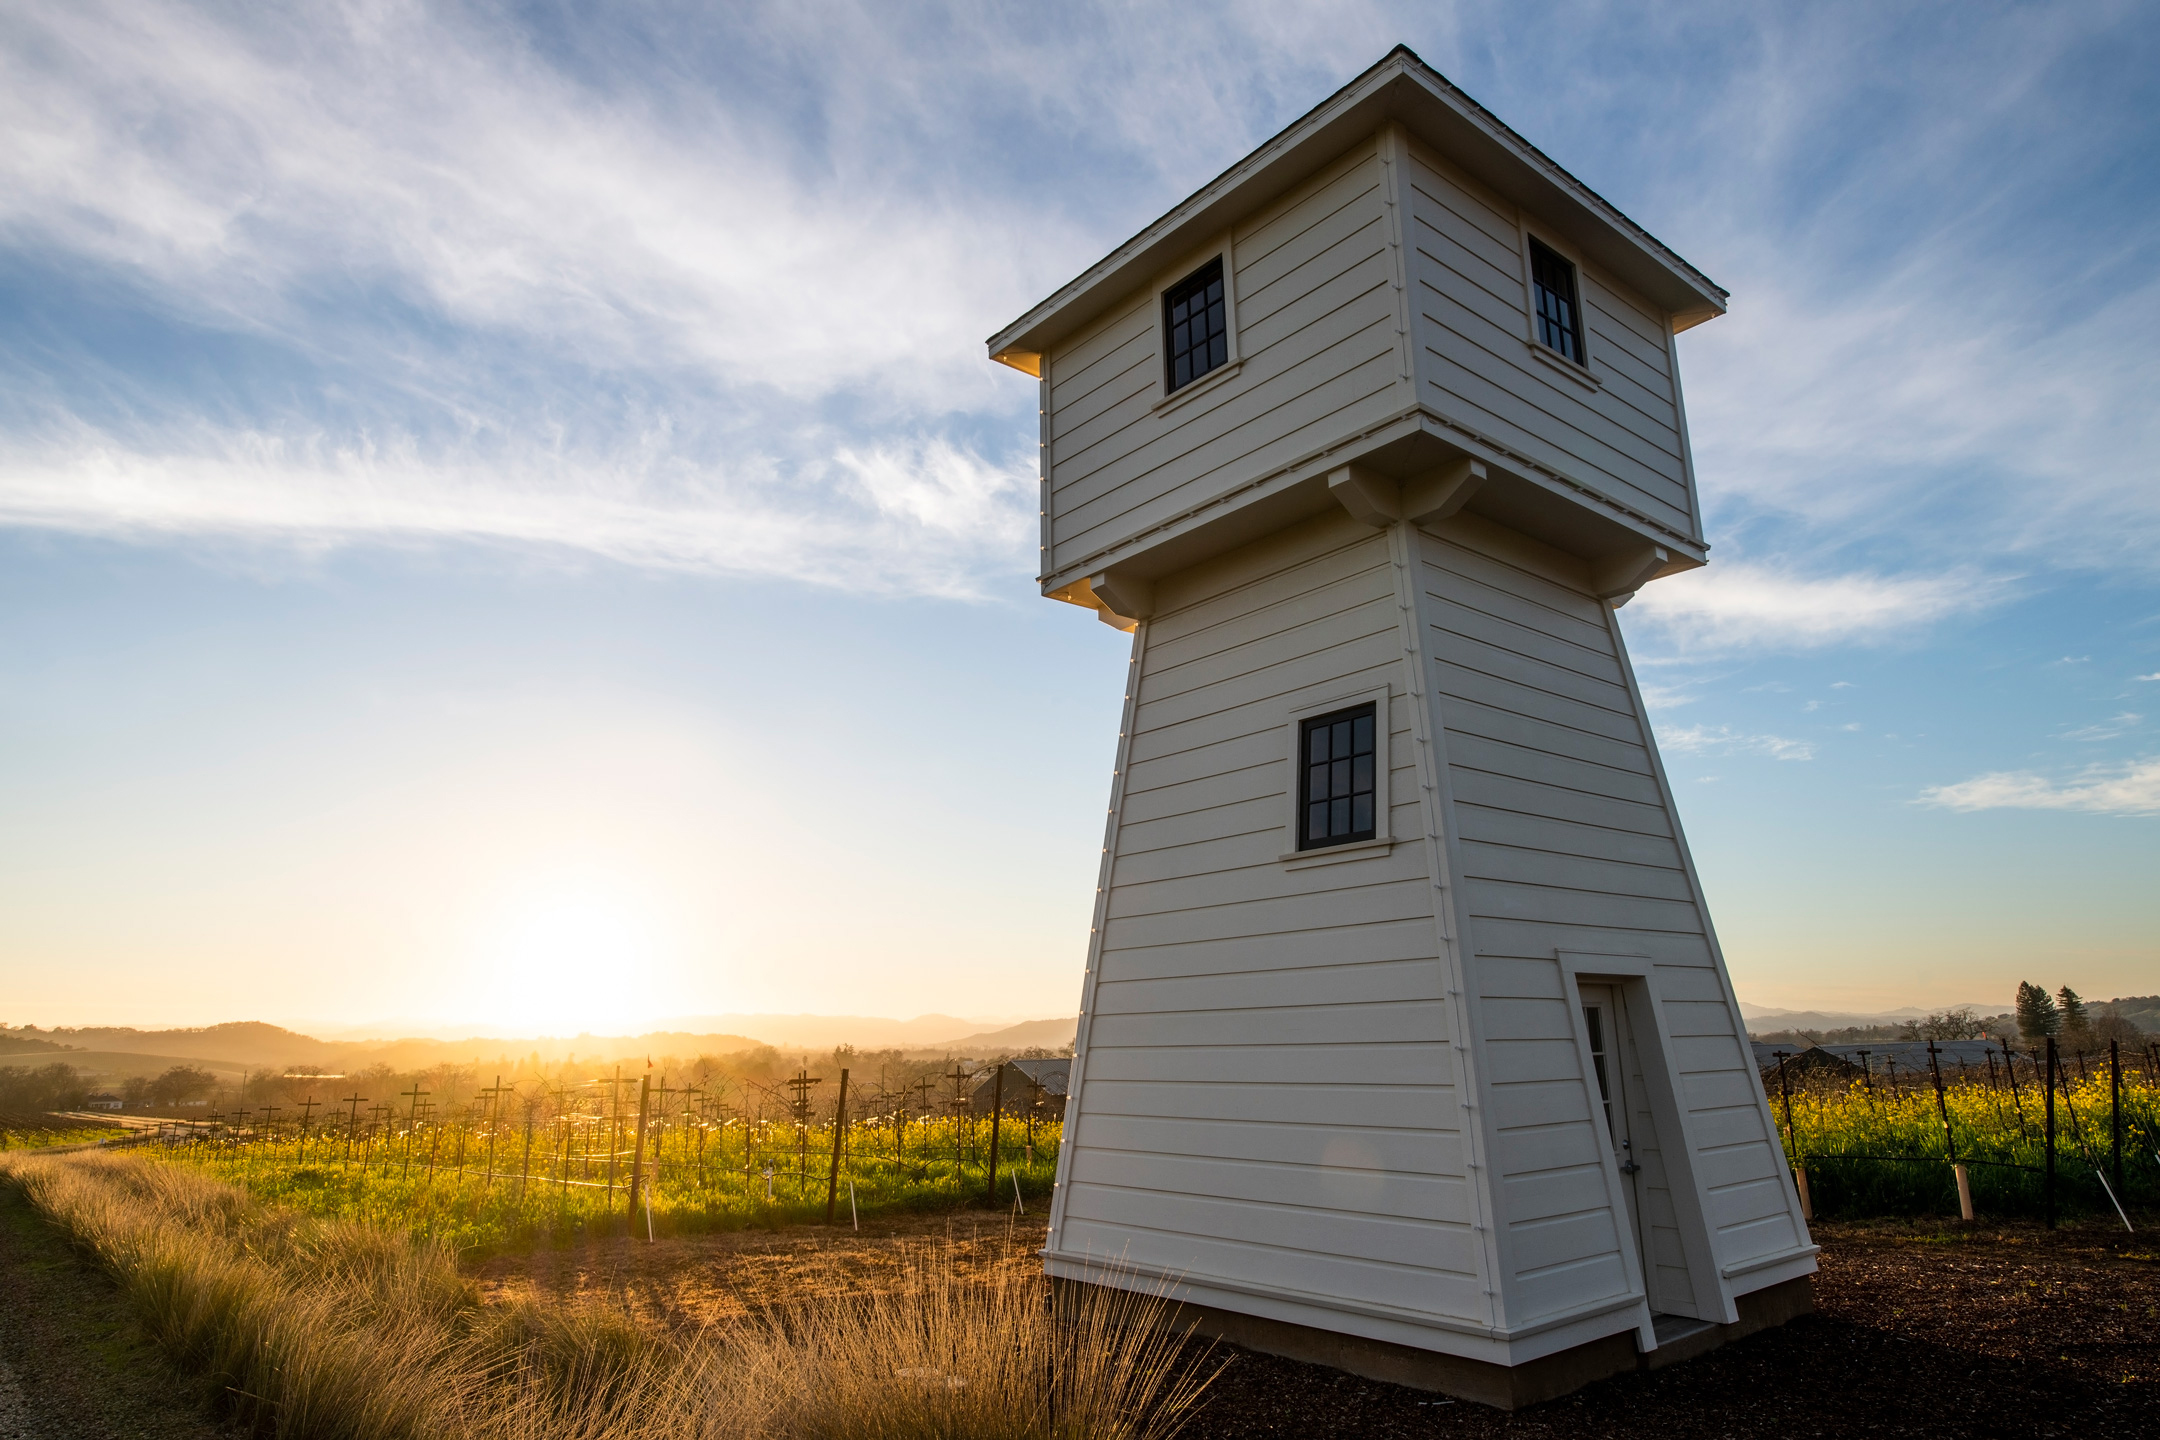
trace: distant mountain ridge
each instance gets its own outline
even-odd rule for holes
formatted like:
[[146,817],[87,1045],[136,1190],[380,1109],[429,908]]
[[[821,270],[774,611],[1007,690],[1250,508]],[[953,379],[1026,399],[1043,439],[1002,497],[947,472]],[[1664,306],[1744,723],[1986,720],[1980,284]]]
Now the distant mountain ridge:
[[[125,1027],[0,1027],[0,1062],[69,1060],[90,1069],[133,1071],[129,1057],[198,1061],[217,1069],[264,1069],[351,1072],[381,1063],[406,1071],[440,1063],[537,1054],[553,1062],[571,1056],[600,1062],[650,1055],[730,1054],[770,1046],[778,1050],[827,1051],[844,1044],[866,1051],[888,1049],[966,1052],[1055,1048],[1073,1043],[1076,1019],[1039,1020],[987,1031],[960,1017],[927,1015],[908,1020],[838,1016],[752,1016],[694,1017],[671,1028],[624,1036],[399,1038],[326,1040],[265,1022],[247,1021],[169,1029]],[[762,1021],[757,1032],[703,1028],[700,1020]]]

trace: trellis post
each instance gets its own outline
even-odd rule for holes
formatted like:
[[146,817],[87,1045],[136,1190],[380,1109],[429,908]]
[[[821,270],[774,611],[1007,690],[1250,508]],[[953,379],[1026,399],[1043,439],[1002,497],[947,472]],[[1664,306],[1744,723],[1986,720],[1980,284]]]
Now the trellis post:
[[826,1216],[826,1223],[830,1225],[834,1223],[843,1134],[845,1129],[849,1070],[843,1067],[840,1072],[834,1121]]
[[640,1195],[646,1136],[646,1125],[650,1098],[651,1078],[649,1074],[640,1077],[640,1099],[635,1125],[632,1163],[629,1180],[626,1215],[626,1223],[633,1227]]
[[1939,1066],[1939,1051],[1936,1042],[1931,1039],[1927,1047],[1931,1074],[1945,1136],[1946,1152],[1952,1165],[1962,1221],[1972,1222],[1975,1217],[1967,1167],[1957,1159],[1953,1132],[1947,1110],[1945,1089]]
[[2120,1196],[2123,1192],[2121,1145],[2121,1075],[2118,1040],[2109,1039],[2111,1165],[2115,1195]]
[[993,1077],[993,1105],[986,1193],[986,1208],[994,1208],[996,1204],[996,1183],[999,1160],[999,1144],[1002,1103],[1002,1083],[1004,1070],[1007,1062],[999,1061]]
[[2045,1176],[2044,1183],[2044,1202],[2046,1225],[2052,1230],[2057,1223],[2055,1091],[2057,1068],[2057,1048],[2055,1038],[2050,1036],[2045,1038],[2044,1115]]

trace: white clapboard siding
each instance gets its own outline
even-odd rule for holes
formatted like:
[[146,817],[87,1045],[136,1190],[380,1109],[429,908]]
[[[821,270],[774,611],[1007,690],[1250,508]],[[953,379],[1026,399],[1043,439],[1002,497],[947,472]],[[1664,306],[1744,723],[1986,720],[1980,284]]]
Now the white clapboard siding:
[[[1700,943],[1705,931],[1617,649],[1595,599],[1479,544],[1476,526],[1421,541],[1422,572],[1458,838],[1496,1135],[1493,1164],[1504,1189],[1518,1304],[1527,1316],[1577,1300],[1592,1277],[1623,1284],[1622,1239],[1611,1206],[1579,1050],[1558,973],[1557,951],[1602,948],[1581,943],[1583,933],[1680,935]],[[1654,1217],[1647,1227],[1656,1308],[1690,1312],[1685,1264],[1661,1167],[1646,1164],[1637,1188]],[[1639,952],[1633,940],[1605,948]]]
[[1461,1318],[1480,1314],[1476,1235],[1456,1095],[1462,1080],[1452,1046],[1428,855],[1422,842],[1328,865],[1286,867],[1293,765],[1286,717],[1303,707],[1387,689],[1392,834],[1425,833],[1395,573],[1385,537],[1333,513],[1165,581],[1143,653],[1076,1122],[1068,1148],[1060,1254],[1097,1245],[1175,1273]]
[[1445,163],[1413,147],[1406,169],[1408,187],[1405,224],[1420,401],[1451,420],[1688,536],[1699,534],[1684,456],[1677,392],[1662,323],[1589,269],[1579,276],[1589,367],[1601,382],[1593,388],[1556,371],[1533,356],[1521,233],[1514,213],[1452,177]]
[[[1510,1193],[1510,1223],[1577,1194],[1596,1141],[1555,958],[1558,951],[1644,955],[1658,962],[1651,987],[1668,1042],[1687,1135],[1657,1135],[1639,1182],[1654,1304],[1691,1314],[1694,1291],[1662,1147],[1687,1143],[1722,1262],[1782,1252],[1796,1244],[1775,1139],[1766,1126],[1748,1055],[1709,943],[1708,931],[1616,638],[1598,602],[1486,526],[1465,521],[1421,542],[1436,690],[1458,833],[1458,848],[1499,1138],[1494,1163]],[[1602,1262],[1603,1232],[1583,1226],[1541,1231],[1539,1252],[1555,1265],[1571,1261],[1553,1250],[1562,1236],[1576,1236],[1588,1248],[1574,1260]],[[1639,1136],[1655,1133],[1646,1108],[1635,1127]],[[1647,1106],[1648,1090],[1638,1081],[1629,1092]]]
[[1403,407],[1384,175],[1376,144],[1368,141],[1234,231],[1229,248],[1239,372],[1184,401],[1161,407],[1158,292],[1151,286],[1049,352],[1048,485],[1050,572],[1062,571],[1192,507],[1241,479],[1293,461],[1345,429],[1357,430]]

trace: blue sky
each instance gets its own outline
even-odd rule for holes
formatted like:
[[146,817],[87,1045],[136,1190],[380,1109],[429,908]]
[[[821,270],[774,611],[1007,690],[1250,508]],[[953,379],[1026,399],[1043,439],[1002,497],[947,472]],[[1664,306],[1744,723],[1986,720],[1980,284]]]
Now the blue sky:
[[1402,41],[1725,286],[1733,313],[1679,341],[1714,563],[1646,590],[1623,614],[1742,999],[1790,1007],[2005,1002],[2021,977],[2104,995],[2160,990],[2160,420],[2160,14],[2136,5],[759,5],[254,7],[70,0],[0,18],[0,1019],[602,1027],[719,1011],[1046,1016],[1074,1006],[1124,663],[1123,636],[1033,594],[1033,385],[985,361],[981,339]]

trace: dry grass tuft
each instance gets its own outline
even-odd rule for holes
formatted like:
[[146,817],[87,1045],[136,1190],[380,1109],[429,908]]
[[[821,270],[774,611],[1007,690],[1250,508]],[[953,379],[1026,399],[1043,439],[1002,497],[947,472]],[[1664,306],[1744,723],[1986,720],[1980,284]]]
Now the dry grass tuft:
[[1129,1292],[1093,1290],[1049,1304],[1040,1279],[1010,1274],[962,1278],[927,1244],[911,1255],[905,1282],[889,1291],[829,1294],[685,1337],[641,1325],[616,1309],[484,1301],[445,1248],[347,1221],[311,1219],[256,1204],[231,1186],[138,1156],[0,1157],[0,1178],[20,1184],[33,1204],[122,1282],[149,1334],[183,1372],[202,1377],[210,1396],[260,1433],[302,1440],[408,1440],[453,1435],[492,1440],[724,1440],[753,1436],[792,1440],[1159,1440],[1174,1433],[1212,1376],[1180,1362],[1178,1342],[1159,1328],[1161,1302]]

